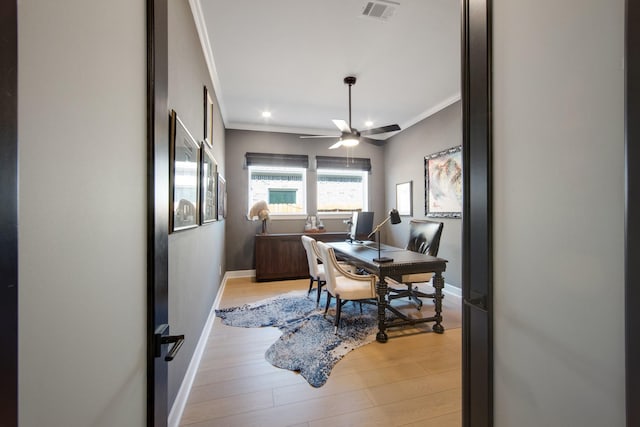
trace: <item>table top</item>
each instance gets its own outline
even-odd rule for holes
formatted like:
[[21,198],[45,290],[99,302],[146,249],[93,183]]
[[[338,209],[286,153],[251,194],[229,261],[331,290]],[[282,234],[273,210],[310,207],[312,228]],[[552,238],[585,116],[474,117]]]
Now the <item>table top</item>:
[[359,267],[363,268],[371,273],[381,276],[430,272],[445,272],[447,260],[444,259],[383,244],[380,245],[380,256],[394,259],[388,262],[375,262],[374,259],[378,258],[378,247],[376,242],[366,241],[368,242],[338,242],[326,243],[333,248],[336,253]]

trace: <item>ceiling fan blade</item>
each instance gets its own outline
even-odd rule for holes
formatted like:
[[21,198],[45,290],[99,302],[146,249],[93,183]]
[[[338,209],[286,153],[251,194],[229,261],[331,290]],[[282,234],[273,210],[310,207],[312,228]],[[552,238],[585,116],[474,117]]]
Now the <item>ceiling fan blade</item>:
[[389,125],[360,131],[361,135],[371,135],[390,132],[395,131],[401,130],[400,126],[396,124],[391,124],[393,125]]
[[340,140],[338,141],[334,144],[329,147],[329,149],[335,149],[340,147],[341,145],[342,147],[342,140]]
[[369,138],[364,137],[360,137],[360,139],[363,143],[364,142],[377,146],[384,146],[386,142],[385,140],[380,140]]
[[351,129],[349,125],[343,120],[332,120],[334,124],[338,127],[338,129],[342,132],[350,133],[351,131]]
[[302,135],[298,137],[301,138],[306,139],[313,138],[338,138],[341,136],[339,135]]

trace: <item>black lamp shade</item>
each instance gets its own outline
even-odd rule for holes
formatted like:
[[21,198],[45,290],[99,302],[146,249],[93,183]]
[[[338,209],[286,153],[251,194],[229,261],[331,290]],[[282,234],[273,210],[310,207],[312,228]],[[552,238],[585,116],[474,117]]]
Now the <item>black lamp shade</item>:
[[396,224],[401,223],[401,219],[399,213],[396,209],[392,209],[389,213],[390,220],[392,224]]

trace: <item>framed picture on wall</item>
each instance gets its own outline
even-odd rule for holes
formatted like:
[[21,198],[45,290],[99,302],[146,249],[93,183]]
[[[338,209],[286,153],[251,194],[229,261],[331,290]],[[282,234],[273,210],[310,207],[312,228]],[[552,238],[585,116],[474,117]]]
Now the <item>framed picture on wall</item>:
[[412,216],[412,181],[396,184],[396,208],[399,214],[403,216]]
[[213,147],[213,105],[214,107],[213,100],[206,86],[204,86],[204,139],[206,143],[209,147]]
[[226,182],[223,176],[218,173],[218,180],[217,203],[217,214],[218,220],[222,220],[222,219],[226,218]]
[[201,162],[200,166],[201,174],[201,189],[200,193],[201,207],[200,217],[201,219],[201,224],[212,222],[217,220],[217,163],[208,147],[202,143],[201,152]]
[[199,214],[200,146],[186,128],[173,109],[170,118],[170,191],[171,195],[170,202],[169,232],[173,232],[199,226]]
[[429,155],[424,158],[425,177],[425,215],[428,217],[441,217],[460,218],[462,210],[462,157],[461,146],[457,146],[440,152]]

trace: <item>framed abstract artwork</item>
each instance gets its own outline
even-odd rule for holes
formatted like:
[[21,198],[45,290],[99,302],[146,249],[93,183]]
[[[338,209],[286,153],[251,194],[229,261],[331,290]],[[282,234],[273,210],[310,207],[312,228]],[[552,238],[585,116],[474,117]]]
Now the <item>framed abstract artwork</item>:
[[171,197],[170,202],[169,232],[173,232],[199,226],[199,186],[200,146],[186,128],[173,109],[170,119],[170,172],[169,176]]
[[425,177],[425,215],[428,217],[439,217],[460,218],[462,210],[462,157],[461,146],[457,146],[429,155],[424,158]]
[[217,163],[208,147],[202,143],[201,152],[201,161],[200,165],[201,175],[201,189],[200,194],[201,202],[200,223],[203,224],[217,220]]

